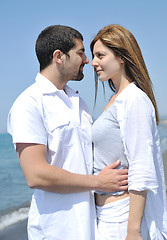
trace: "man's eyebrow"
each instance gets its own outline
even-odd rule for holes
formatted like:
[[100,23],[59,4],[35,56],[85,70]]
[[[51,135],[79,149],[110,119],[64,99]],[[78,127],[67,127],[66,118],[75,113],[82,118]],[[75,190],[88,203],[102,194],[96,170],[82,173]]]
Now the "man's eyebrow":
[[81,49],[78,50],[81,51],[85,52],[85,48],[81,48]]

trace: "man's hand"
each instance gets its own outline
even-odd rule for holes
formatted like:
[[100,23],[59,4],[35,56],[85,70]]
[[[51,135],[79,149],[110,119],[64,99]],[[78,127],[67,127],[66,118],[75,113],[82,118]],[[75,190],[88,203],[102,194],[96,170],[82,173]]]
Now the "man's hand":
[[98,176],[92,175],[85,175],[72,173],[63,169],[51,165],[47,163],[46,158],[46,153],[47,151],[46,146],[38,144],[26,143],[16,143],[16,149],[23,172],[27,182],[28,186],[32,188],[40,189],[51,192],[64,193],[71,193],[89,191],[93,190],[112,191],[126,190],[128,186],[122,186],[127,184],[127,170],[123,170],[113,169],[119,165],[120,161],[114,163],[104,168]]
[[105,167],[98,175],[99,180],[101,183],[101,189],[98,189],[98,190],[107,192],[124,191],[128,189],[128,170],[126,169],[114,169],[120,164],[120,160],[117,160],[117,161]]

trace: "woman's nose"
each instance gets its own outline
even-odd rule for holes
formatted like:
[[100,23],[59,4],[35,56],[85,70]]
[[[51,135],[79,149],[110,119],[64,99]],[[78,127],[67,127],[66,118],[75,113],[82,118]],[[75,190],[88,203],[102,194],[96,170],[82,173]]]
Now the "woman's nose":
[[92,66],[95,67],[97,66],[97,63],[94,57],[92,61]]

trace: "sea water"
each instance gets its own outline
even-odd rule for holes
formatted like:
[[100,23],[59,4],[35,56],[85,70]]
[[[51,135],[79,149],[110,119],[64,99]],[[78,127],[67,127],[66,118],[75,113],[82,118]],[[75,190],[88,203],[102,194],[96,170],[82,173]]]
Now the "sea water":
[[15,223],[20,220],[26,219],[28,214],[29,204],[33,191],[33,190],[28,187],[21,169],[18,158],[13,145],[11,136],[8,134],[0,134],[0,230],[9,225]]
[[[18,158],[13,145],[11,136],[8,134],[0,134],[0,230],[10,225],[19,221],[27,218],[28,214],[29,206],[33,192],[33,190],[28,187],[21,169]],[[161,143],[161,149],[164,153],[167,149],[167,120],[162,120],[159,125],[159,132]]]

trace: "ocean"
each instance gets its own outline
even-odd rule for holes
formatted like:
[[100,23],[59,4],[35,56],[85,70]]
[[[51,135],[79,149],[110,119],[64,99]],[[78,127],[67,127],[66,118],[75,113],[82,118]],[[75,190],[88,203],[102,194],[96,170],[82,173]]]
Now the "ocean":
[[4,228],[21,220],[26,219],[28,214],[29,204],[33,191],[33,190],[28,187],[24,178],[14,147],[11,136],[8,134],[0,134],[0,232]]
[[[28,214],[29,206],[33,192],[33,190],[28,187],[24,178],[19,162],[18,158],[13,145],[11,136],[6,133],[4,134],[0,134],[0,231],[12,224],[16,223],[27,218]],[[167,119],[160,121],[159,128],[159,132],[161,143],[161,149],[163,153],[167,151]],[[166,175],[167,177],[167,172]]]

